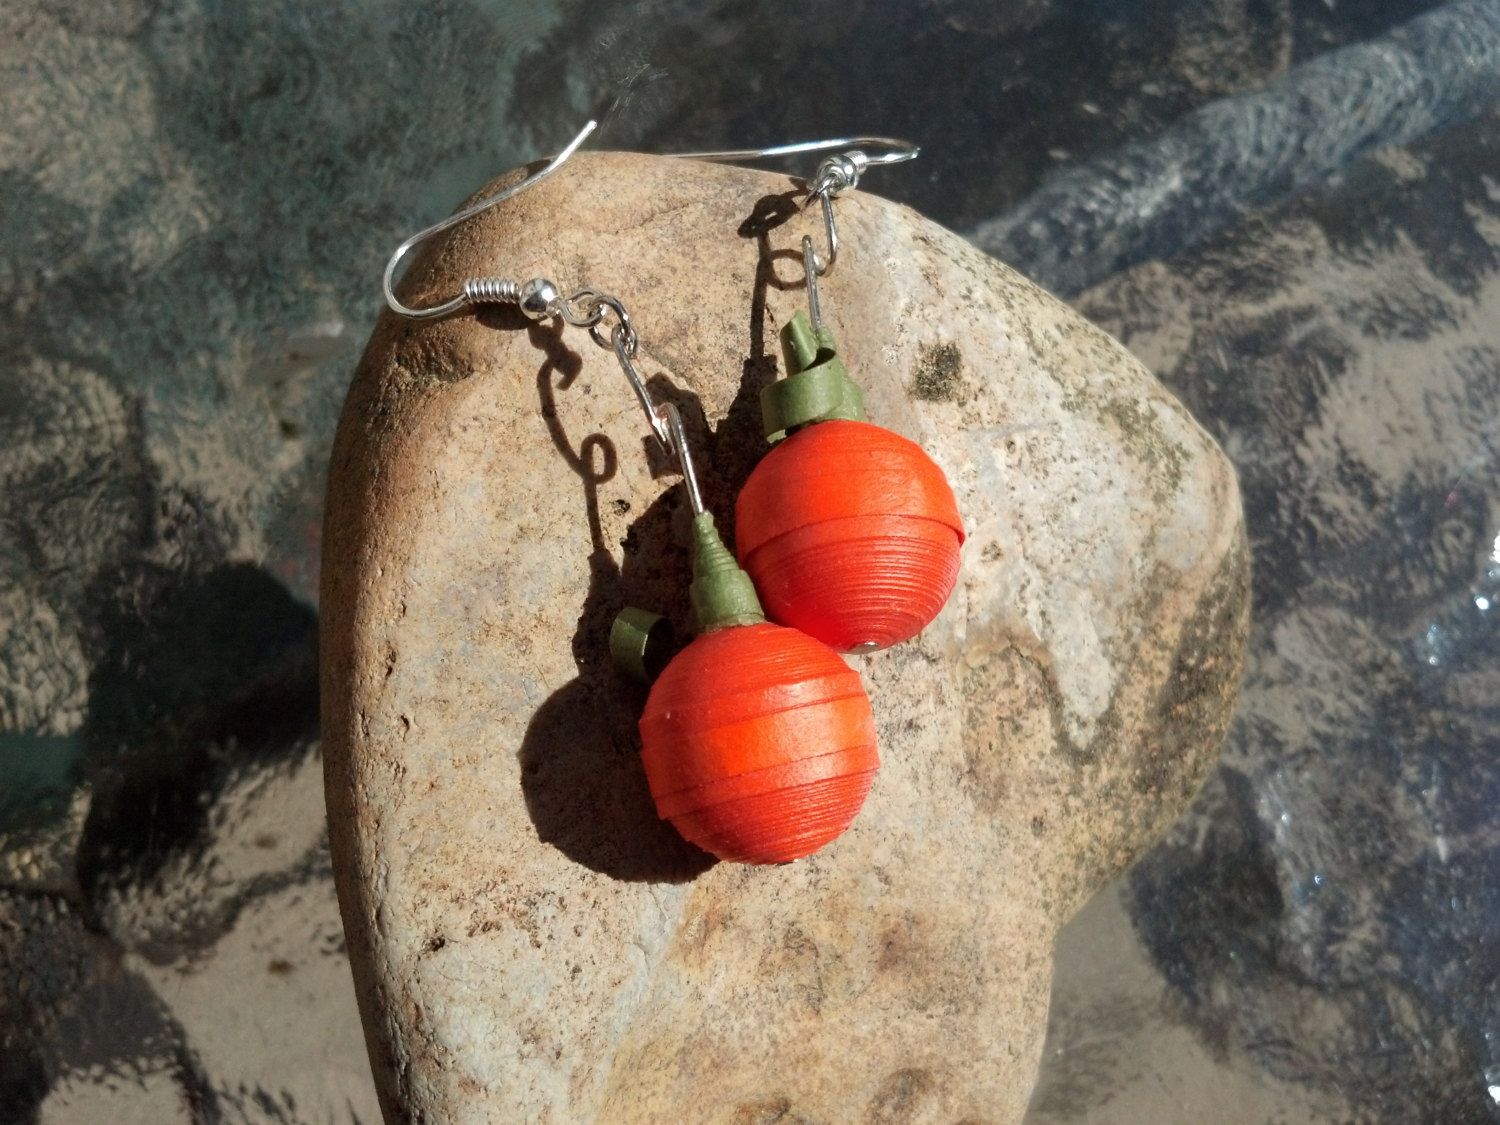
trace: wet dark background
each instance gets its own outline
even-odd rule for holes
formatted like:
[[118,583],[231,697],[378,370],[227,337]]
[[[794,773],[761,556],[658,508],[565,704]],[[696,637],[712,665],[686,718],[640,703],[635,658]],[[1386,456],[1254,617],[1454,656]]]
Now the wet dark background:
[[1057,290],[1138,351],[1220,440],[1240,471],[1256,561],[1256,630],[1243,703],[1220,769],[1187,821],[1063,937],[1055,1014],[1033,1120],[1483,1122],[1500,1119],[1500,766],[1500,667],[1495,624],[1500,596],[1500,113],[1500,3],[1297,0],[941,0],[560,2],[12,0],[0,9],[0,1056],[0,1122],[370,1122],[375,1113],[331,888],[318,773],[315,644],[321,478],[345,384],[379,304],[378,274],[391,247],[499,171],[554,149],[589,115],[603,115],[601,146],[661,151],[756,145],[853,132],[902,134],[924,145],[919,162],[870,176],[868,188],[919,208]]

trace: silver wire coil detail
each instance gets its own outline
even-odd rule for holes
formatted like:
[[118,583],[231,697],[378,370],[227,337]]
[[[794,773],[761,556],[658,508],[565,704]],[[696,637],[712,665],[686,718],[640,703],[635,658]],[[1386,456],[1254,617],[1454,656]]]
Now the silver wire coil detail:
[[522,300],[521,286],[515,280],[493,277],[479,277],[465,280],[462,286],[462,293],[468,304],[477,305],[514,303],[519,305]]
[[809,199],[818,196],[836,196],[845,191],[857,188],[862,172],[871,165],[865,152],[855,149],[825,158],[820,164],[814,177],[809,186]]

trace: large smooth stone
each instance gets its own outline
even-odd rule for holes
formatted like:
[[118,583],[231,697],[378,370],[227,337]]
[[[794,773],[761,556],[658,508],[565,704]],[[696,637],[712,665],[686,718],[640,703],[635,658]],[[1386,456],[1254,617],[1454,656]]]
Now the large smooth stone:
[[[424,324],[385,316],[354,379],[332,459],[322,597],[324,740],[335,873],[375,1072],[388,1119],[430,1122],[1016,1122],[1024,1111],[1043,1039],[1055,932],[1183,810],[1212,764],[1233,706],[1248,618],[1247,554],[1234,475],[1212,440],[1121,346],[1006,268],[908,210],[857,192],[837,202],[843,252],[821,288],[827,317],[875,420],[920,442],[950,475],[969,534],[958,590],[918,640],[857,660],[873,703],[885,766],[851,831],[811,859],[771,869],[711,863],[655,817],[641,769],[635,721],[645,696],[608,664],[608,621],[626,603],[662,608],[686,629],[687,511],[678,479],[653,459],[644,420],[614,358],[583,331],[493,308]],[[594,287],[622,297],[642,338],[639,364],[660,397],[683,405],[708,500],[731,542],[733,496],[761,452],[755,398],[776,371],[776,330],[804,303],[798,242],[821,224],[777,175],[634,155],[583,153],[546,182],[442,238],[402,285],[408,302],[439,300],[476,272]]]

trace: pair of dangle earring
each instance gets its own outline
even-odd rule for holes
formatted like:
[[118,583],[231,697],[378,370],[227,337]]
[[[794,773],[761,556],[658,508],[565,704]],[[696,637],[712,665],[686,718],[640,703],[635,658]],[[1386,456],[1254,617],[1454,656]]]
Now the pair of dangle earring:
[[[730,556],[702,502],[681,418],[673,404],[655,404],[634,365],[638,337],[620,299],[587,288],[566,297],[547,279],[469,278],[454,297],[423,309],[406,306],[393,293],[398,262],[418,243],[518,193],[556,170],[593,130],[591,122],[568,147],[534,175],[409,238],[394,252],[384,274],[385,297],[394,312],[421,320],[446,316],[473,304],[515,304],[530,320],[557,319],[588,330],[596,342],[613,350],[663,448],[677,462],[693,515],[693,578],[689,593],[700,634],[656,676],[641,719],[642,761],[659,815],[670,820],[683,836],[721,859],[752,863],[782,863],[810,854],[843,833],[865,801],[879,763],[873,716],[861,679],[814,633],[768,622],[751,576]],[[790,352],[801,364],[783,384],[812,372],[794,395],[784,390],[772,405],[782,430],[852,421],[845,413],[806,416],[785,404],[827,396],[832,372],[844,380],[837,394],[858,399],[858,390],[843,373],[827,330],[804,319],[789,326]],[[627,609],[615,624],[610,646],[642,661],[653,638],[652,616]],[[830,244],[829,260],[822,264],[806,239],[810,307],[818,321],[816,274],[831,267],[838,251],[829,189],[821,193]],[[806,520],[790,529],[844,519],[836,530],[849,531],[848,499],[843,505],[803,508],[823,520]],[[698,154],[724,159],[771,155],[826,146],[789,146],[755,154]],[[776,560],[776,554],[746,550],[740,535],[740,559]],[[850,455],[844,438],[843,465],[858,475],[865,463]],[[785,457],[795,476],[806,467]],[[779,449],[817,448],[806,441]],[[855,518],[889,518],[879,510]]]

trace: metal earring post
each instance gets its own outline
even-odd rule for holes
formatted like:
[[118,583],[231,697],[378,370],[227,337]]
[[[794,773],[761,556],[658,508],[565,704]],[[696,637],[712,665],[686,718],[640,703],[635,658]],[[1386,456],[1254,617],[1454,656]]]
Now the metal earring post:
[[[801,154],[840,151],[847,155],[857,154],[862,167],[882,166],[905,162],[916,158],[920,151],[919,146],[902,139],[874,136],[862,136],[793,143],[758,149],[708,151],[664,154],[676,159],[690,159],[724,163],[741,163]],[[878,150],[871,156],[870,150]]]
[[[588,286],[564,296],[554,282],[540,277],[523,282],[499,277],[476,277],[465,280],[458,294],[435,305],[419,309],[405,304],[394,295],[395,273],[402,259],[417,245],[522,192],[558,169],[597,127],[591,119],[567,146],[540,170],[512,186],[471,205],[403,241],[389,259],[382,278],[386,304],[397,314],[422,321],[449,315],[471,305],[514,304],[529,320],[538,321],[557,318],[572,326],[586,328],[597,346],[613,351],[646,416],[652,432],[681,471],[694,516],[704,513],[703,505],[680,414],[672,404],[657,406],[633,362],[639,339],[621,299]],[[606,320],[613,323],[606,333]]]

